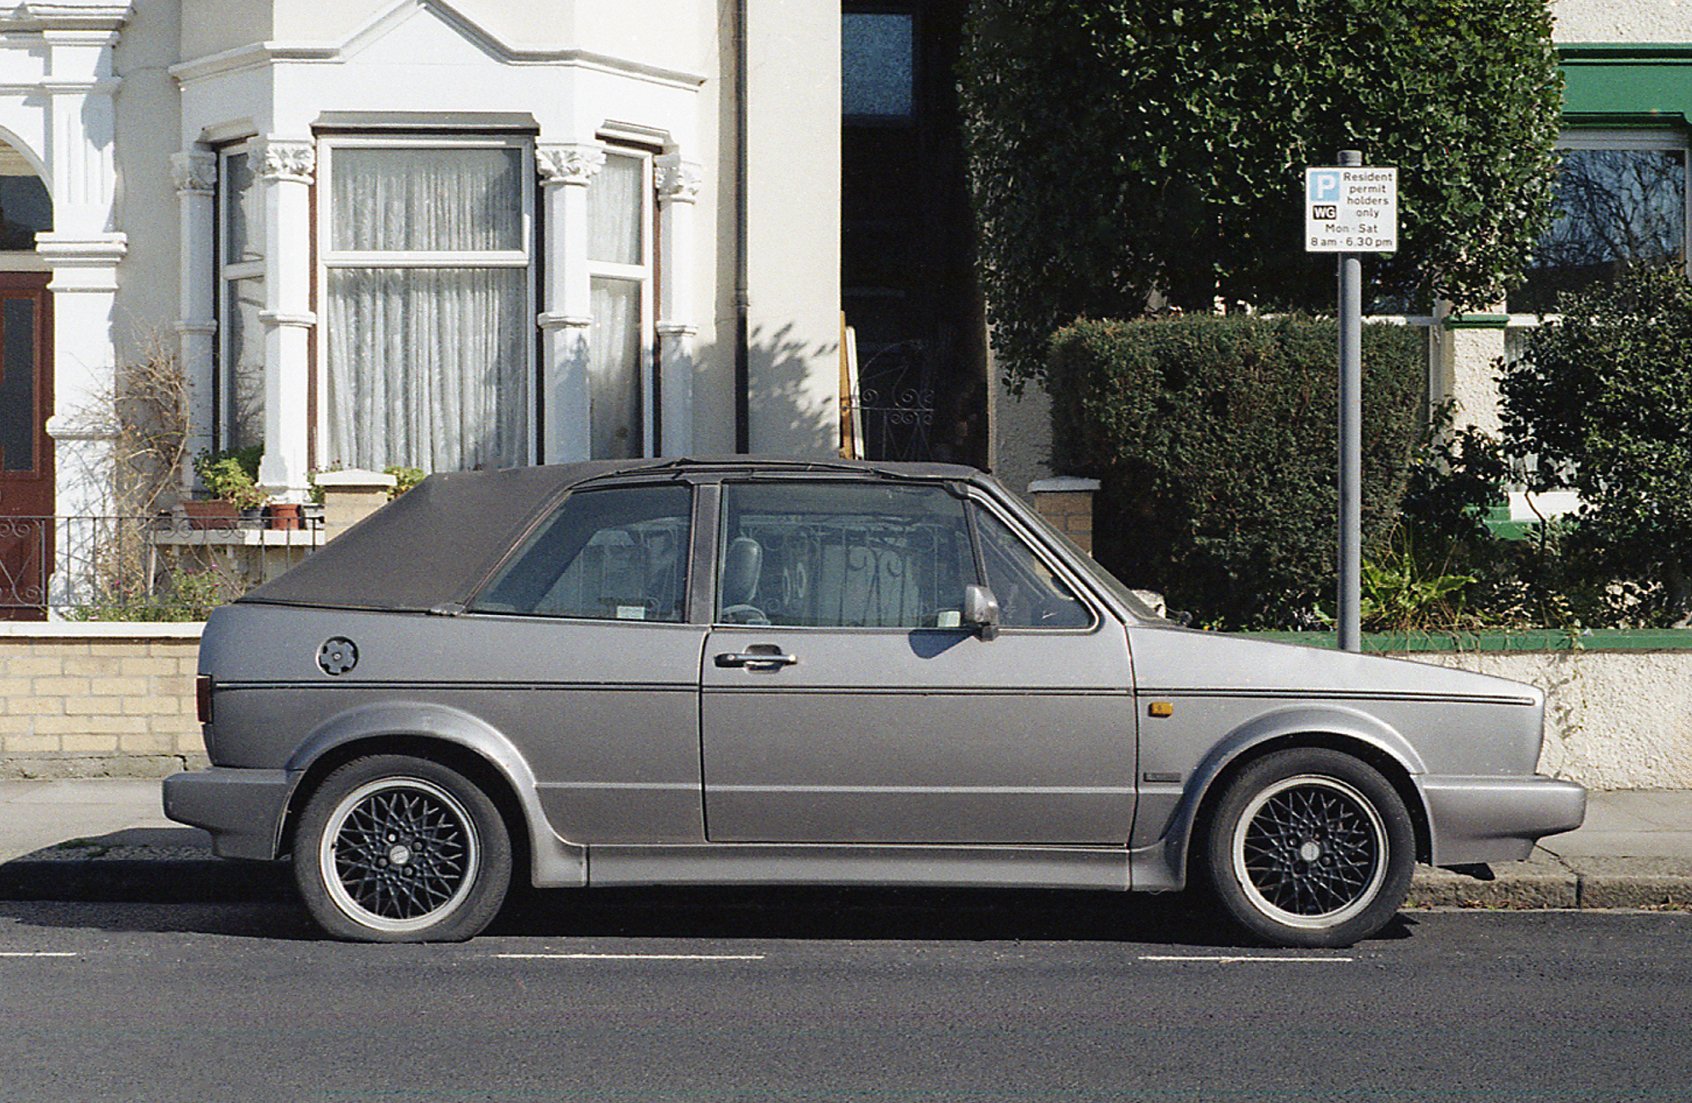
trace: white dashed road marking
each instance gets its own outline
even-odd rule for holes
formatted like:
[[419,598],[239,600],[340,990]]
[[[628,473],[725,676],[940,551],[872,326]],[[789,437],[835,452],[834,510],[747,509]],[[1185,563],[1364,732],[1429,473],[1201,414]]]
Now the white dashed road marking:
[[73,958],[79,956],[76,952],[37,951],[0,951],[0,958]]
[[763,954],[735,955],[685,954],[626,954],[604,953],[501,953],[493,955],[498,959],[515,960],[617,960],[640,961],[759,961],[765,959]]
[[1234,955],[1192,955],[1188,956],[1166,955],[1142,955],[1139,960],[1150,962],[1202,962],[1228,964],[1253,963],[1279,963],[1296,964],[1319,963],[1339,963],[1352,962],[1354,958],[1341,956],[1331,957],[1313,957]]

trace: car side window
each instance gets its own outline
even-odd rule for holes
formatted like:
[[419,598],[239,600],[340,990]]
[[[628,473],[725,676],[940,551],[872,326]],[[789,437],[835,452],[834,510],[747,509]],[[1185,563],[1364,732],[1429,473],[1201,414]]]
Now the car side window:
[[609,488],[572,493],[550,519],[543,523],[470,606],[471,611],[554,617],[679,622],[685,619],[685,597],[691,526],[691,490],[686,487],[669,485]]
[[964,586],[977,580],[963,503],[942,487],[874,484],[785,482],[723,486],[723,525],[719,550],[718,623],[824,627],[959,628]]
[[978,534],[980,539],[987,582],[1000,606],[1001,626],[1008,628],[1086,628],[1092,623],[1092,615],[1088,608],[1061,579],[1057,577],[1031,549],[997,517],[978,505],[972,505]]

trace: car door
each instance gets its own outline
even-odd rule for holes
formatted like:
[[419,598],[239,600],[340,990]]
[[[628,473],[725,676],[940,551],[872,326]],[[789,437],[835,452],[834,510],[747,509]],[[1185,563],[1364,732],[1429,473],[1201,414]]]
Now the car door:
[[514,740],[535,773],[539,799],[557,833],[576,843],[697,843],[703,841],[698,731],[698,663],[706,627],[690,615],[688,562],[692,552],[693,498],[691,487],[676,483],[642,483],[575,490],[527,539],[452,625],[483,642],[465,650],[502,674],[498,687],[477,693],[472,709]]
[[[1125,845],[1133,817],[1135,746],[1126,637],[1122,625],[1079,596],[1013,526],[953,487],[892,481],[725,482],[719,516],[716,613],[703,656],[701,723],[707,833],[712,842]],[[1013,615],[990,641],[962,623],[963,587],[981,579],[1006,589]]]

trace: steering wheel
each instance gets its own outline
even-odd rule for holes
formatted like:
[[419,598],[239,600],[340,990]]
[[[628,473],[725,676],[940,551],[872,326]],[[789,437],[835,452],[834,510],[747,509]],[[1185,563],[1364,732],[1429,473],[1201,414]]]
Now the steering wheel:
[[767,626],[770,622],[764,612],[751,604],[736,604],[725,607],[722,612],[723,621],[730,624],[744,625]]

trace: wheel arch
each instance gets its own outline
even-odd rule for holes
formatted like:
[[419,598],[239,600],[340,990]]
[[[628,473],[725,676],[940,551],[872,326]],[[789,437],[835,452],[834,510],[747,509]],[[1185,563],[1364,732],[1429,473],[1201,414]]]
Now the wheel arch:
[[1402,800],[1414,825],[1417,861],[1428,862],[1432,856],[1431,818],[1418,779],[1426,773],[1420,757],[1401,735],[1374,717],[1351,708],[1296,709],[1279,710],[1254,719],[1219,741],[1194,772],[1163,839],[1134,855],[1133,883],[1135,888],[1180,889],[1186,886],[1200,847],[1194,842],[1203,838],[1215,809],[1235,777],[1259,759],[1278,751],[1305,747],[1328,749],[1354,757],[1381,773]]
[[515,869],[527,868],[533,885],[578,885],[586,883],[586,851],[557,837],[536,798],[535,780],[526,762],[509,741],[484,721],[460,710],[440,706],[386,704],[350,710],[323,724],[304,741],[287,763],[288,774],[296,777],[279,827],[278,854],[291,852],[294,832],[306,803],[328,774],[353,759],[379,754],[398,754],[428,759],[454,770],[482,788],[498,809],[512,839]]

